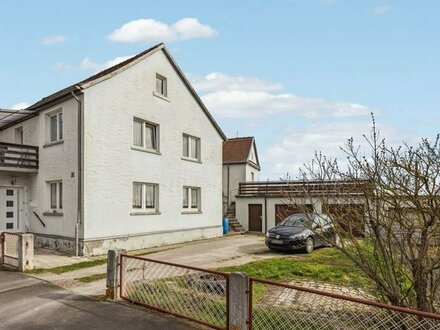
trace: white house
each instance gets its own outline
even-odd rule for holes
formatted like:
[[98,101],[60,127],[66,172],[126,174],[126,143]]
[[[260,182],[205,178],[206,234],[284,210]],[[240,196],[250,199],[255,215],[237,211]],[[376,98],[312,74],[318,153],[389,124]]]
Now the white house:
[[239,137],[226,140],[223,144],[223,196],[224,204],[228,206],[236,201],[235,196],[237,195],[240,182],[251,182],[259,180],[260,165],[255,141],[255,137]]
[[0,126],[0,230],[25,231],[34,233],[37,244],[87,255],[101,254],[113,247],[136,249],[218,236],[222,235],[222,146],[225,136],[163,44],[159,44],[123,62],[76,84],[54,93],[22,111],[1,111]]

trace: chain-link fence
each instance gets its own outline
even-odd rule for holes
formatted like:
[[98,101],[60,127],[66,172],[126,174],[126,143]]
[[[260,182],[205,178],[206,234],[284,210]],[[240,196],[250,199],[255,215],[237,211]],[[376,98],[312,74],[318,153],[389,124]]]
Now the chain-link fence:
[[122,255],[120,271],[121,298],[137,304],[141,305],[177,316],[186,318],[217,329],[228,329],[228,274],[190,267],[138,257]]
[[249,319],[250,329],[274,330],[283,329],[301,330],[342,329],[364,330],[368,329],[387,330],[417,330],[440,329],[440,315],[436,315],[360,299],[313,289],[260,280],[250,278]]
[[18,267],[19,249],[19,235],[15,233],[3,232],[1,235],[1,248],[0,255],[2,258],[2,262],[6,265],[14,267]]

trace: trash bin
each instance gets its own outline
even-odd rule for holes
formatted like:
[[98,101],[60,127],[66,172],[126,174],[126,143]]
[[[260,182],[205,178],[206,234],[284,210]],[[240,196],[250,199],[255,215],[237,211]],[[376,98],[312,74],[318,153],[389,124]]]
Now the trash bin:
[[223,218],[223,234],[227,234],[229,231],[229,219],[227,218]]

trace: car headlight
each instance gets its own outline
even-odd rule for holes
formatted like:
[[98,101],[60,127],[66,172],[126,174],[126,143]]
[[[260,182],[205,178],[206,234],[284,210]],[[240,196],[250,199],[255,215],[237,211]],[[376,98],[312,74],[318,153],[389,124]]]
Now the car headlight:
[[303,233],[299,234],[296,234],[289,237],[289,239],[294,239],[299,240],[297,239],[302,239],[306,238],[307,235]]
[[265,235],[268,239],[270,235],[268,231]]

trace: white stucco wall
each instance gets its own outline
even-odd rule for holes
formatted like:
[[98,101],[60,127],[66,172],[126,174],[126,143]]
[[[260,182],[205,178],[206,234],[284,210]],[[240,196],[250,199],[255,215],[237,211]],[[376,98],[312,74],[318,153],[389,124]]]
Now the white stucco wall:
[[[0,186],[6,186],[10,185],[12,175],[16,176],[16,186],[24,187],[26,191],[26,198],[24,207],[26,214],[26,225],[28,230],[35,233],[68,237],[74,237],[74,226],[76,221],[77,181],[77,104],[75,100],[71,99],[45,110],[37,116],[4,130],[0,131],[0,142],[15,143],[15,128],[23,127],[24,144],[31,145],[39,147],[39,168],[37,173],[29,174],[14,172],[13,168],[7,169],[0,169]],[[45,146],[47,142],[47,115],[61,108],[63,112],[63,143],[49,146]],[[63,216],[43,216],[44,212],[48,211],[50,206],[48,181],[63,180]],[[36,212],[47,226],[43,227],[32,211]]]
[[229,196],[229,203],[234,202],[236,198],[235,197],[238,193],[239,183],[246,181],[246,170],[247,164],[229,164],[229,192],[228,189],[228,165],[223,165],[222,175],[223,179],[223,196]]
[[[163,53],[159,51],[134,66],[115,76],[85,90],[85,142],[84,195],[85,239],[89,240],[110,237],[123,237],[129,235],[140,235],[148,233],[216,227],[215,236],[221,235],[222,202],[222,144],[223,140],[179,77]],[[137,117],[160,125],[160,155],[131,149],[133,117]],[[133,181],[153,183],[159,184],[159,215],[131,215]],[[201,214],[182,214],[182,202],[183,186],[201,187]],[[183,132],[201,138],[201,163],[182,160],[182,136]],[[166,77],[168,86],[168,101],[153,95],[156,73]],[[185,241],[185,232],[181,232],[181,239]]]

